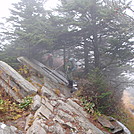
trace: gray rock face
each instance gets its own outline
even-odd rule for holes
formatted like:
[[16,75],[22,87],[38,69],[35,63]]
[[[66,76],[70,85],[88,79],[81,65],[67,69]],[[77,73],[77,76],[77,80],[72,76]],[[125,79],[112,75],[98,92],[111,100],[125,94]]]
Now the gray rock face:
[[[33,72],[35,73],[37,72],[44,77],[44,84],[42,88],[41,87],[41,92],[33,97],[33,103],[31,106],[32,110],[34,110],[34,114],[33,115],[31,114],[27,116],[25,126],[26,134],[50,134],[48,133],[55,134],[104,134],[104,133],[89,121],[88,116],[90,116],[83,109],[79,104],[79,100],[78,100],[74,98],[68,98],[69,94],[67,89],[65,85],[65,80],[55,72],[48,71],[48,69],[40,63],[34,60],[32,62],[29,60],[25,58],[22,57],[18,59],[20,61],[26,65],[28,65]],[[1,76],[0,79],[0,85],[6,89],[4,90],[9,90],[15,87],[20,90],[22,97],[27,95],[31,93],[38,93],[36,88],[28,82],[10,67],[6,64],[2,62],[0,62],[0,70],[2,70]],[[11,128],[6,126],[2,124],[0,128],[0,134],[16,134],[14,129],[11,130]],[[108,121],[104,119],[99,119],[100,123],[104,125],[105,127],[109,127],[111,128],[113,127]],[[16,100],[20,99],[20,98],[14,90],[11,90],[10,95],[12,95],[15,99]],[[116,134],[124,129],[120,129],[116,128],[116,129],[112,132]],[[38,80],[38,76],[34,76],[36,77],[33,77],[34,81],[43,84],[39,81]],[[9,81],[10,79],[10,83],[9,86],[7,85]],[[128,133],[124,133],[122,134],[126,134]]]
[[98,120],[100,123],[101,124],[105,127],[110,129],[114,129],[114,127],[109,120],[106,119],[106,117],[101,116],[97,118],[99,119]]
[[33,59],[28,60],[30,59],[23,57],[18,57],[20,58],[17,58],[19,62],[23,64],[24,65],[28,66],[32,72],[33,71],[35,73],[37,73],[41,75],[43,78],[44,76],[44,86],[49,89],[51,90],[55,89],[59,89],[62,93],[64,95],[67,97],[70,97],[71,96],[70,92],[67,87],[65,87],[68,82],[65,77],[64,77],[54,70],[52,70],[46,67],[46,66],[39,62]]
[[0,61],[0,70],[1,72],[0,77],[1,75],[0,79],[0,83],[1,87],[3,87],[7,93],[11,96],[17,101],[19,102],[20,100],[21,99],[28,95],[33,94],[34,94],[38,91],[37,90],[31,83],[26,80],[17,72],[11,67],[9,65],[4,62]]
[[50,71],[53,76],[54,77],[60,82],[64,83],[62,84],[67,84],[68,82],[64,76],[59,73],[55,70],[52,70],[51,68],[51,70],[43,64],[38,61],[34,59],[33,58],[32,62],[41,67],[42,69],[43,67],[43,70],[47,72],[48,71],[49,73]]
[[34,116],[34,118],[37,118],[42,116],[43,118],[48,119],[49,119],[50,115],[52,115],[51,111],[45,106],[43,104],[36,112]]
[[2,123],[0,123],[0,134],[16,134],[14,130],[13,132],[13,129],[12,129],[8,126]]
[[42,95],[48,97],[48,98],[51,97],[57,97],[57,96],[53,91],[49,89],[44,86],[43,86],[41,90],[42,91]]
[[[74,133],[79,133],[79,131],[84,134],[103,134],[103,132],[96,127],[86,118],[87,114],[85,115],[84,116],[84,112],[76,102],[71,102],[74,100],[68,99],[69,100],[67,102],[72,104],[71,105],[66,103],[65,99],[61,100],[61,99],[57,97],[56,99],[42,99],[42,104],[40,108],[36,111],[33,119],[34,119],[32,126],[28,127],[26,127],[27,129],[27,134],[34,134],[39,133],[39,130],[43,130],[40,133],[44,132],[44,134],[47,133],[57,134]],[[28,124],[29,118],[28,116],[26,124]],[[79,108],[78,110],[76,109]]]
[[61,75],[56,72],[57,71],[51,70],[41,63],[33,59],[30,60],[30,62],[27,58],[21,57],[19,57],[18,60],[20,62],[27,65],[32,67],[32,68],[38,72],[39,72],[43,75],[45,75],[49,77],[52,81],[57,82],[64,84],[68,83],[67,82],[67,80]]
[[102,126],[110,129],[112,134],[131,134],[131,133],[123,124],[112,117],[108,117],[103,115],[103,116],[98,117],[98,121]]
[[[37,110],[33,116],[33,122],[31,126],[26,125],[27,133],[28,134],[37,134],[35,133],[42,134],[42,133],[63,134],[67,133],[74,134],[80,133],[87,134],[103,134],[103,132],[93,125],[87,118],[87,114],[80,105],[79,105],[74,101],[71,99],[67,99],[67,96],[71,96],[69,94],[69,89],[68,91],[65,85],[66,85],[66,79],[61,75],[55,71],[48,69],[47,67],[35,60],[28,60],[27,58],[21,57],[17,59],[25,65],[29,66],[32,71],[36,73],[37,72],[43,76],[44,78],[44,85],[41,90],[42,94],[41,105],[39,108],[37,108],[39,104],[37,102],[39,97],[36,96],[34,100],[35,100],[34,108],[37,109]],[[29,117],[28,116],[26,124],[29,124],[30,121]]]
[[47,134],[44,128],[42,126],[41,128],[40,121],[37,119],[36,118],[32,125],[27,131],[26,134]]
[[78,111],[84,116],[87,117],[88,115],[87,114],[80,105],[79,105],[71,99],[69,99],[71,98],[67,99],[67,104],[70,105]]
[[80,126],[82,126],[85,130],[85,131],[89,132],[90,130],[92,133],[93,134],[105,134],[103,132],[96,127],[86,118],[84,118],[80,116],[81,117],[76,117],[76,119]]
[[26,119],[25,129],[26,131],[29,127],[29,123],[32,122],[32,121],[34,117],[32,114],[29,114]]
[[34,110],[34,111],[38,109],[41,105],[41,97],[39,95],[35,95],[37,96],[34,96],[33,100],[33,104],[31,106],[32,110]]

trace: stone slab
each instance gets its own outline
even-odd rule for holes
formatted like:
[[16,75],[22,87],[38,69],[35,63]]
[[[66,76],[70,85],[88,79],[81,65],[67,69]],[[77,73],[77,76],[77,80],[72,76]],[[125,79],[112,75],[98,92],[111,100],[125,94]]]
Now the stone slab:
[[[37,89],[29,82],[23,78],[20,74],[7,64],[4,62],[0,61],[0,69],[1,73],[0,82],[1,86],[6,89],[5,85],[6,86],[8,86],[8,90],[9,89],[13,91],[10,91],[10,95],[16,99],[17,100],[17,98],[15,96],[15,95],[19,98],[29,95],[34,94],[37,92]],[[6,91],[7,93],[7,90]]]
[[98,117],[98,122],[104,127],[111,129],[111,130],[115,128],[108,119],[105,118],[107,117],[101,116]]
[[37,96],[34,96],[33,100],[33,104],[31,106],[32,110],[36,111],[41,105],[41,97],[39,95],[35,95]]
[[17,134],[15,132],[11,130],[11,128],[3,123],[0,123],[0,134]]
[[49,100],[46,98],[44,99],[42,99],[42,104],[46,106],[51,112],[53,112],[53,108],[54,109],[52,105],[51,105]]
[[51,112],[46,106],[42,105],[36,112],[34,116],[34,118],[38,118],[36,117],[41,116],[47,119],[49,119],[49,118],[52,113]]
[[25,130],[26,130],[30,127],[29,126],[30,121],[34,119],[34,118],[33,114],[29,114],[26,118]]

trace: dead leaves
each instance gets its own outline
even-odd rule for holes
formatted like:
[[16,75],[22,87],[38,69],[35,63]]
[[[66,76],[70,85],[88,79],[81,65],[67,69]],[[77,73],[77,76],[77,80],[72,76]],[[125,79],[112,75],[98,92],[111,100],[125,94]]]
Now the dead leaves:
[[59,96],[60,96],[61,93],[59,89],[54,89],[54,93]]

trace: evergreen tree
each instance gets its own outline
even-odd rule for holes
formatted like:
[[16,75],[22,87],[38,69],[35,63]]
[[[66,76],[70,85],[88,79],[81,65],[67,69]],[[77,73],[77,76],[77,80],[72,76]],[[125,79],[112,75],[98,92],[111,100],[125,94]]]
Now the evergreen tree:
[[7,41],[7,37],[11,37],[10,41],[12,50],[17,52],[18,53],[17,56],[24,55],[30,57],[34,57],[39,56],[40,52],[44,50],[45,49],[49,49],[53,41],[53,38],[49,35],[49,31],[47,31],[47,30],[49,26],[48,19],[49,13],[44,10],[43,3],[44,5],[43,0],[21,0],[21,1],[15,4],[13,4],[13,8],[9,11],[11,11],[11,15],[7,20],[8,23],[12,24],[12,30],[5,32],[7,35],[6,39]]
[[85,71],[88,71],[89,67],[89,63],[90,63],[90,67],[97,68],[101,70],[105,70],[114,65],[114,67],[123,65],[130,61],[133,57],[132,52],[133,46],[133,42],[129,40],[132,39],[134,33],[133,30],[133,22],[134,24],[133,18],[132,18],[126,14],[126,9],[130,8],[129,7],[130,2],[123,1],[103,0],[71,0],[69,1],[61,0],[62,5],[61,6],[58,10],[59,14],[64,21],[62,21],[63,22],[62,26],[66,26],[68,27],[68,31],[67,32],[63,34],[64,40],[68,40],[74,42],[70,44],[76,46],[82,46],[77,48],[84,52],[83,59],[84,57],[85,65]]

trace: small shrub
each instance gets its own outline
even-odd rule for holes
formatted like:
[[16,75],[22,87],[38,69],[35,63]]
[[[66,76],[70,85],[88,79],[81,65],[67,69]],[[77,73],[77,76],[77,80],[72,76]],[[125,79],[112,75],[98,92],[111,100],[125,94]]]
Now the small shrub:
[[82,105],[87,112],[90,113],[94,113],[94,110],[95,104],[90,101],[90,98],[82,97],[80,100]]
[[27,109],[29,107],[32,102],[32,97],[26,97],[21,101],[23,102],[19,104],[19,108],[23,109]]
[[30,76],[29,78],[30,75],[28,67],[25,65],[21,66],[20,65],[18,72],[27,79],[29,80]]
[[85,97],[90,97],[90,102],[95,104],[94,107],[95,111],[97,111],[97,110],[102,113],[108,113],[110,110],[110,106],[111,108],[113,102],[112,93],[110,89],[108,84],[107,84],[105,79],[103,75],[98,71],[100,70],[96,70],[92,72],[89,75],[87,81],[86,79],[84,84],[82,84],[82,90],[81,94]]
[[0,112],[5,112],[6,111],[5,102],[4,100],[0,99]]

